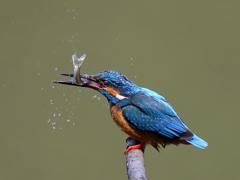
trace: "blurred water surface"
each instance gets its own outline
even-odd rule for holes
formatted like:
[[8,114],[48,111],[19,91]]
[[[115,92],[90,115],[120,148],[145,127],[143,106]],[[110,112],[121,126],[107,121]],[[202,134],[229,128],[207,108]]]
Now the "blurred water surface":
[[58,73],[68,73],[73,71],[71,55],[77,51],[78,57],[86,52],[87,56],[82,69],[82,73],[94,74],[107,69],[115,70],[125,74],[138,85],[146,87],[164,95],[191,129],[199,136],[210,143],[206,150],[201,150],[192,146],[170,146],[158,153],[151,147],[147,147],[145,158],[148,178],[152,180],[156,179],[212,179],[224,180],[229,179],[240,179],[239,169],[240,147],[238,143],[240,121],[238,119],[240,86],[239,81],[240,53],[239,48],[240,12],[239,2],[235,1],[135,1],[131,0],[113,1],[82,0],[54,1],[14,1],[3,1],[0,7],[1,31],[1,51],[0,56],[1,62],[0,91],[1,106],[0,135],[0,180],[30,180],[55,179],[62,180],[69,179],[73,180],[82,179],[127,179],[125,168],[125,158],[123,154],[126,137],[111,120],[107,103],[104,97],[92,90],[53,84],[50,80],[64,80]]

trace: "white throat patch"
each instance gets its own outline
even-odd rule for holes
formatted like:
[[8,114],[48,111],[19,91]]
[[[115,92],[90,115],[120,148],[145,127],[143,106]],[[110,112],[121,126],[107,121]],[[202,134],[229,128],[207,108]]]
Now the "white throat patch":
[[124,96],[123,96],[119,94],[118,93],[115,97],[120,100],[127,99],[129,98]]

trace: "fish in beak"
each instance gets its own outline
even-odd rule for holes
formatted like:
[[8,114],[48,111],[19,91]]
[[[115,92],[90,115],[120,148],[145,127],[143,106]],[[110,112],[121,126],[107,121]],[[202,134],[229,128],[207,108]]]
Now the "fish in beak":
[[61,75],[71,77],[73,77],[68,80],[69,81],[59,81],[53,80],[52,82],[60,84],[70,85],[74,86],[87,87],[94,89],[104,89],[104,87],[99,79],[97,78],[93,75],[82,74],[78,75],[77,79],[78,78],[79,80],[80,78],[81,84],[78,84],[76,80],[76,76],[74,73],[62,73],[64,74],[59,74]]

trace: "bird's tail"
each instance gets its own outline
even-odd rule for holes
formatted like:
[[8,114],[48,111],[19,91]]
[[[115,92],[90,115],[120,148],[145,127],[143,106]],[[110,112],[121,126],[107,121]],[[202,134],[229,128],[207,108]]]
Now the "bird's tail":
[[187,140],[186,139],[187,142],[199,148],[204,149],[208,146],[208,143],[194,134],[195,135],[191,138],[193,139]]

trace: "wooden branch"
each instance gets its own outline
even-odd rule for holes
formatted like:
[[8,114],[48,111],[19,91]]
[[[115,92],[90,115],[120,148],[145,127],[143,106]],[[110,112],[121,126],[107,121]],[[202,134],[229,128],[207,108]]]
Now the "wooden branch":
[[[129,151],[126,155],[126,166],[128,177],[129,180],[147,180],[145,171],[144,160],[144,155],[145,145],[143,149],[133,149]],[[140,144],[140,142],[131,138],[127,140],[127,149],[129,146],[136,145]]]

